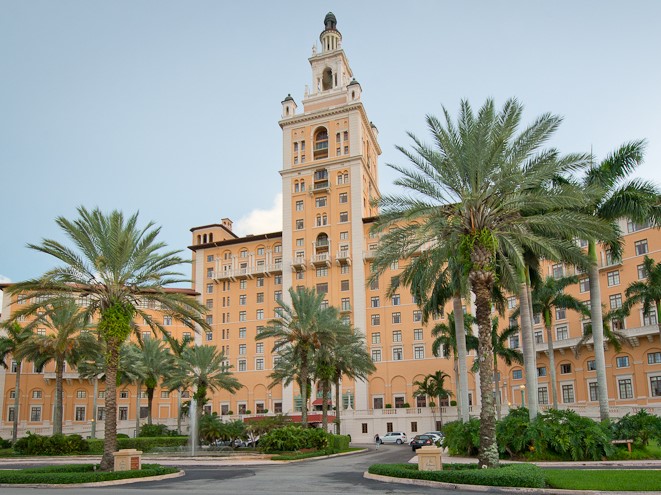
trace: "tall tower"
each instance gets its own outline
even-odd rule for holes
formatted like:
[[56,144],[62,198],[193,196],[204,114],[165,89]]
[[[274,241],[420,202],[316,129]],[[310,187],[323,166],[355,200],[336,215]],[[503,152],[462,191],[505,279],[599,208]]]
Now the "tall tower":
[[[282,102],[283,166],[281,171],[283,192],[283,265],[292,269],[283,271],[283,288],[285,293],[291,287],[306,286],[327,293],[327,302],[341,310],[343,316],[362,332],[366,331],[365,311],[366,307],[364,252],[365,247],[363,219],[374,216],[376,212],[370,201],[379,195],[377,183],[377,159],[381,151],[377,141],[376,128],[369,120],[361,100],[361,86],[356,80],[342,45],[342,35],[337,29],[337,20],[331,12],[324,18],[324,30],[320,33],[321,52],[314,47],[310,59],[312,84],[305,90],[302,113],[297,113],[297,106],[290,94]],[[358,382],[350,393],[356,398],[353,407],[367,409],[366,385]]]

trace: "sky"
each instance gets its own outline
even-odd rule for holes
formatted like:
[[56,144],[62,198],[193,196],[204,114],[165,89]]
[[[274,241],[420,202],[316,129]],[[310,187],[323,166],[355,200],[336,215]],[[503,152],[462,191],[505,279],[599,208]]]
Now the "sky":
[[25,246],[49,238],[64,240],[54,221],[57,216],[75,218],[78,205],[140,214],[141,222],[153,221],[162,227],[160,239],[190,259],[191,227],[219,222],[224,216],[233,219],[239,235],[279,231],[282,203],[279,171],[282,167],[281,102],[289,92],[299,104],[312,75],[307,59],[322,30],[325,13],[333,10],[351,67],[363,90],[362,99],[369,116],[379,129],[381,193],[394,192],[395,173],[385,164],[406,162],[394,146],[410,144],[407,130],[426,139],[425,114],[441,115],[443,105],[455,116],[462,98],[478,107],[491,96],[499,107],[511,96],[525,104],[524,123],[547,111],[565,118],[549,145],[566,152],[591,152],[599,159],[625,142],[644,137],[648,142],[645,162],[636,174],[661,184],[661,28],[661,1],[438,1],[281,1],[57,0],[0,0],[0,192],[3,213],[0,217],[0,281],[17,281],[37,276],[54,266],[54,260]]

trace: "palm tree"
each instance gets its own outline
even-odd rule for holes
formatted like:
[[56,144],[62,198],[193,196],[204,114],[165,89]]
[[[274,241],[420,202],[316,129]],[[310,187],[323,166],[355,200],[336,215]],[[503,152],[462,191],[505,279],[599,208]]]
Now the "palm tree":
[[[167,340],[169,346],[175,358],[181,358],[184,350],[187,347],[191,344],[191,339],[186,337],[185,337],[180,340],[173,338],[169,333],[164,335]],[[178,404],[177,409],[177,431],[180,436],[181,433],[181,420],[183,411],[182,410],[182,390],[178,388],[177,393],[177,400]]]
[[604,335],[598,262],[596,245],[602,242],[610,252],[612,259],[619,259],[621,248],[620,231],[616,221],[624,217],[639,223],[650,222],[654,225],[661,225],[661,207],[659,203],[659,189],[654,183],[639,179],[628,179],[633,171],[642,163],[645,145],[644,139],[624,144],[605,158],[601,163],[591,165],[580,182],[590,203],[583,211],[597,218],[611,223],[612,229],[608,239],[596,235],[578,236],[588,241],[588,255],[592,263],[588,270],[591,306],[590,307],[593,332],[597,378],[597,387],[601,421],[608,419],[608,393],[603,339]]
[[122,212],[116,210],[106,215],[97,208],[90,211],[83,207],[78,207],[79,218],[72,221],[60,216],[55,222],[74,245],[70,247],[55,240],[45,239],[40,245],[30,244],[29,248],[51,255],[63,264],[46,272],[42,277],[15,284],[8,289],[11,294],[28,293],[38,298],[66,294],[76,294],[85,298],[88,304],[82,309],[91,319],[98,318],[98,332],[106,347],[106,409],[104,451],[101,463],[101,470],[113,470],[113,454],[117,445],[116,429],[117,417],[116,377],[119,360],[119,349],[131,333],[133,317],[142,317],[155,333],[165,330],[156,318],[152,318],[143,308],[150,302],[195,331],[209,328],[203,316],[207,309],[186,292],[165,289],[168,285],[190,282],[173,269],[186,261],[175,251],[163,251],[165,244],[157,240],[160,229],[150,222],[143,228],[138,227],[138,214],[126,218]]
[[19,351],[24,343],[32,336],[32,332],[22,327],[16,322],[4,322],[3,329],[7,335],[0,335],[0,363],[5,369],[9,369],[10,365],[8,360],[8,356],[12,356],[16,362],[16,370],[14,394],[14,415],[12,429],[12,443],[16,442],[17,438],[19,416],[20,394],[20,383],[22,364],[22,360],[19,356]]
[[446,399],[453,396],[451,391],[445,388],[445,379],[451,377],[444,372],[439,370],[434,373],[425,376],[422,381],[416,381],[412,384],[417,387],[413,395],[416,396],[429,396],[437,399],[438,401],[439,410],[441,425],[443,424],[443,420],[441,402],[442,399]]
[[196,413],[199,419],[202,414],[203,408],[208,399],[207,395],[209,391],[223,390],[233,393],[243,387],[230,371],[231,367],[228,363],[224,353],[213,346],[196,346],[184,348],[181,358],[176,359],[176,367],[170,377],[165,380],[164,385],[171,390],[192,388],[194,391],[193,398],[197,403]]
[[276,338],[272,352],[276,352],[291,346],[293,362],[299,366],[297,372],[299,384],[301,388],[302,408],[302,415],[301,419],[303,426],[307,426],[307,403],[308,385],[311,375],[310,367],[312,360],[322,345],[331,345],[336,341],[335,332],[341,322],[337,317],[337,311],[331,307],[322,308],[322,302],[326,294],[317,294],[315,290],[306,288],[298,290],[290,288],[289,293],[291,300],[291,306],[282,301],[278,301],[281,317],[269,321],[268,327],[256,336],[256,340],[263,340],[269,338]]
[[498,420],[501,416],[502,401],[500,399],[500,378],[498,368],[498,362],[499,358],[503,360],[509,368],[515,362],[519,364],[524,364],[524,358],[523,353],[509,346],[510,337],[518,334],[520,329],[516,326],[512,326],[505,328],[501,333],[499,330],[499,321],[497,317],[492,318],[492,344],[494,352],[493,359],[495,380],[494,389],[496,399],[497,413]]
[[496,111],[492,100],[488,100],[476,114],[468,102],[462,101],[458,122],[454,124],[446,109],[444,124],[431,115],[426,118],[435,143],[431,147],[409,133],[414,143],[412,151],[398,148],[410,161],[412,168],[390,165],[403,175],[394,182],[406,190],[406,194],[386,196],[380,199],[381,213],[375,228],[384,233],[375,257],[376,266],[384,267],[384,261],[407,259],[421,250],[430,249],[441,262],[450,260],[459,251],[475,300],[479,345],[481,410],[479,464],[491,467],[499,465],[495,431],[495,410],[493,392],[493,351],[491,337],[492,290],[498,278],[508,288],[516,283],[524,266],[523,252],[527,249],[545,258],[556,259],[560,256],[558,246],[571,251],[569,236],[581,238],[608,234],[609,230],[596,219],[577,210],[585,204],[585,194],[569,184],[562,187],[545,187],[561,176],[565,176],[588,164],[589,155],[562,156],[555,150],[539,150],[557,128],[562,119],[547,114],[540,117],[521,133],[516,135],[523,107],[515,100],[508,100],[500,112]]
[[646,276],[646,280],[632,282],[627,288],[625,294],[627,299],[623,307],[628,315],[634,304],[642,304],[643,315],[649,315],[653,307],[656,311],[658,329],[661,336],[661,320],[659,315],[661,315],[661,263],[657,263],[651,258],[646,255],[644,259],[643,266]]
[[457,316],[453,319],[456,345],[456,354],[455,371],[457,382],[458,407],[459,417],[464,421],[468,421],[469,417],[468,402],[468,372],[466,359],[468,350],[465,344],[467,334],[464,322],[463,302],[462,298],[468,294],[467,280],[463,269],[464,265],[461,261],[458,253],[447,261],[435,256],[433,251],[424,251],[412,259],[399,276],[399,282],[405,286],[410,286],[412,292],[418,301],[423,313],[422,322],[426,324],[430,315],[436,315],[441,312],[448,301],[452,299],[453,311]]
[[333,347],[333,362],[334,372],[333,379],[335,386],[335,392],[336,414],[335,418],[336,430],[336,434],[340,434],[340,420],[342,406],[340,399],[340,385],[343,375],[352,380],[363,380],[376,370],[376,368],[369,353],[366,348],[364,338],[355,330],[344,339]]
[[85,313],[81,311],[73,298],[64,297],[43,308],[44,312],[25,327],[29,330],[34,330],[40,325],[51,331],[46,335],[35,334],[22,345],[19,351],[21,357],[33,362],[40,368],[51,362],[55,362],[55,398],[53,420],[53,434],[61,434],[63,419],[63,381],[64,369],[66,362],[74,366],[81,360],[85,353],[98,347],[97,341],[89,332],[90,326]]
[[[432,346],[432,351],[435,356],[449,357],[451,355],[453,359],[453,368],[455,376],[455,386],[457,391],[461,390],[460,375],[459,362],[461,355],[456,329],[455,311],[448,314],[448,324],[442,323],[437,324],[432,330],[432,335],[434,339]],[[458,314],[461,315],[463,321],[464,347],[466,350],[463,355],[465,360],[466,353],[473,350],[477,350],[478,346],[478,341],[472,332],[472,326],[474,323],[474,318],[469,314],[464,315],[461,307]],[[464,418],[464,409],[460,409],[460,417],[463,421],[467,421],[468,417]],[[469,412],[467,400],[466,400],[465,411],[467,417]],[[467,387],[466,383],[466,392],[468,392]]]
[[534,314],[540,314],[543,320],[546,333],[549,360],[550,384],[552,392],[552,408],[558,409],[558,402],[554,348],[553,326],[554,314],[557,309],[564,309],[573,310],[586,315],[589,311],[588,307],[582,302],[573,296],[565,293],[565,289],[570,286],[577,284],[579,280],[577,276],[569,276],[557,278],[548,276],[533,286],[532,295],[532,306]]
[[148,404],[148,410],[147,423],[152,425],[153,404],[154,392],[162,378],[170,376],[174,369],[174,358],[162,341],[155,339],[146,339],[142,341],[140,348],[141,361],[145,368],[146,372],[143,382],[146,389]]

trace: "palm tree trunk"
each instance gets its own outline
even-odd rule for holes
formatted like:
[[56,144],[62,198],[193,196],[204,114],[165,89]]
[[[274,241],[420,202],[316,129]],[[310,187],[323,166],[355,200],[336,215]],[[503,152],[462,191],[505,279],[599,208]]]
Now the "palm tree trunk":
[[502,413],[501,408],[501,401],[499,392],[500,384],[500,380],[498,368],[498,357],[494,354],[494,392],[497,420],[500,421]]
[[521,331],[525,373],[526,379],[526,387],[528,391],[528,401],[529,417],[532,422],[538,415],[537,379],[536,356],[532,325],[528,287],[524,280],[519,286]]
[[335,416],[336,434],[339,435],[340,433],[340,413],[342,406],[340,402],[341,399],[340,394],[340,377],[335,381],[335,403],[336,407],[335,412]]
[[106,381],[104,436],[104,450],[100,465],[100,469],[104,471],[112,471],[114,467],[114,458],[113,454],[117,449],[117,372],[119,360],[119,347],[122,342],[113,342],[109,340],[107,344]]
[[56,372],[55,395],[55,402],[53,422],[53,435],[62,433],[63,411],[63,359],[58,358],[56,361]]
[[453,296],[453,308],[455,323],[455,329],[457,345],[459,385],[457,390],[459,411],[461,420],[465,422],[469,421],[468,390],[468,378],[467,359],[466,336],[464,324],[464,319],[462,299],[460,295]]
[[301,423],[304,428],[308,426],[307,401],[308,375],[308,363],[306,357],[301,358],[301,369],[300,367],[301,375],[301,381],[300,385],[301,393]]
[[177,391],[178,395],[177,402],[177,431],[178,435],[181,435],[181,397],[182,391],[183,390],[179,389]]
[[553,332],[550,314],[544,314],[544,328],[546,331],[546,335],[549,357],[549,373],[551,392],[551,400],[553,404],[553,409],[558,409],[558,395],[555,368],[555,350],[553,347]]
[[20,395],[20,383],[22,364],[22,360],[17,361],[17,365],[15,381],[15,387],[14,410],[14,420],[12,426],[12,443],[15,443],[17,439],[19,417]]
[[661,338],[661,300],[656,300],[655,303],[656,310],[657,324],[660,336]]
[[98,404],[97,406],[98,396],[98,379],[96,376],[93,381],[93,406],[91,426],[91,431],[90,435],[92,439],[96,439],[96,431]]
[[594,346],[598,396],[600,413],[600,419],[603,421],[609,419],[608,402],[608,393],[606,371],[604,347],[603,326],[603,319],[601,301],[601,295],[598,266],[595,241],[590,240],[588,244],[588,254],[592,265],[588,269],[590,291],[591,311],[591,323]]
[[476,319],[478,326],[478,344],[481,404],[480,421],[480,443],[478,456],[479,466],[497,467],[499,463],[499,458],[496,440],[496,427],[493,390],[493,362],[494,354],[492,341],[491,320],[491,293],[490,289],[492,274],[484,270],[473,270],[470,275],[472,289],[475,295],[476,313]]
[[154,393],[154,388],[148,386],[147,391],[148,407],[148,411],[147,424],[152,425],[152,409]]
[[[459,373],[458,360],[457,356],[454,356],[453,363],[453,370],[455,374],[455,386],[458,399],[460,396],[460,386]],[[460,406],[459,401],[457,401],[457,407],[458,419],[463,421],[462,410]]]
[[[441,399],[440,394],[437,398],[438,399],[439,415],[441,425],[441,429],[443,426],[443,417]],[[436,430],[436,425],[434,425],[434,430]]]
[[136,410],[135,427],[135,437],[139,436],[140,424],[140,404],[141,386],[141,382],[139,379],[136,384],[136,401],[135,406]]
[[322,383],[322,427],[324,431],[327,431],[328,421],[328,409],[327,398],[330,392],[329,388],[329,384],[328,380],[323,380]]

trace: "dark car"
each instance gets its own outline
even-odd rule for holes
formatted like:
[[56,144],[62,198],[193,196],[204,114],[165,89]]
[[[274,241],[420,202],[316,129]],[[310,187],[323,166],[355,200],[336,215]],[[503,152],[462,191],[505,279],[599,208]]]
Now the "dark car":
[[423,435],[416,435],[410,443],[413,451],[415,451],[419,448],[425,446],[433,446],[435,439],[430,435],[421,434]]

